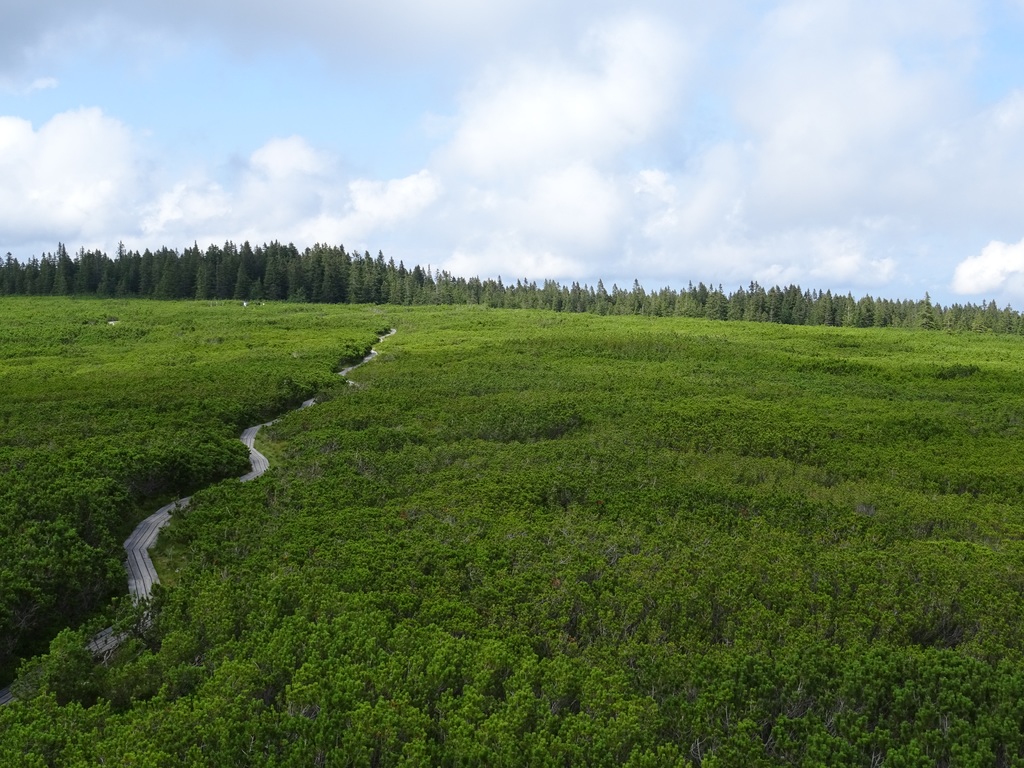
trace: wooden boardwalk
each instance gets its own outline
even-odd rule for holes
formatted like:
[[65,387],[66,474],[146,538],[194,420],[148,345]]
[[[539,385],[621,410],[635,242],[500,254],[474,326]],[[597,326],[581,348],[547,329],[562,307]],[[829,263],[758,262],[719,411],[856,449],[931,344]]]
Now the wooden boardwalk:
[[[124,542],[129,593],[136,602],[150,597],[154,584],[159,583],[159,578],[148,551],[155,543],[161,529],[170,522],[171,516],[175,510],[185,508],[191,502],[191,497],[185,497],[165,505],[141,522]],[[255,448],[255,439],[260,429],[275,422],[272,421],[246,428],[239,439],[249,448],[250,471],[239,478],[242,483],[258,478],[269,469],[269,460]],[[97,658],[107,658],[118,646],[124,637],[114,633],[111,626],[94,635],[87,646]],[[338,375],[345,376],[356,368],[372,360],[379,353],[372,348],[370,353],[359,362],[340,371]],[[10,687],[0,689],[0,706],[10,703],[13,699]],[[300,409],[315,405],[315,397],[301,403]],[[379,337],[379,342],[394,334],[396,329],[391,329],[389,333]]]
[[251,471],[240,477],[240,482],[247,482],[260,476],[266,472],[269,467],[269,462],[263,454],[256,450],[254,444],[257,433],[264,426],[268,426],[274,422],[266,422],[266,423],[247,428],[243,433],[240,440],[248,447]]
[[185,507],[190,503],[191,497],[186,497],[165,505],[141,522],[124,542],[129,593],[136,601],[146,598],[151,594],[153,586],[160,581],[148,551],[155,543],[161,528],[170,522],[172,511]]

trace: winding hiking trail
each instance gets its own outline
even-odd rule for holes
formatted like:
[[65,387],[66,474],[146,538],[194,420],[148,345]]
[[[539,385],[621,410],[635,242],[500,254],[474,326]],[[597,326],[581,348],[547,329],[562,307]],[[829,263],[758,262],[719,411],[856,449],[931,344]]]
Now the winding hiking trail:
[[[162,507],[141,522],[124,542],[129,592],[136,602],[149,597],[155,584],[159,583],[159,578],[149,554],[149,549],[153,547],[161,529],[170,522],[171,515],[175,510],[187,507],[191,500],[191,496],[173,501]],[[259,477],[269,469],[269,460],[255,448],[255,440],[260,428],[273,424],[276,419],[244,429],[240,439],[248,447],[251,470],[239,478],[242,483]],[[88,648],[97,657],[102,658],[117,648],[122,639],[121,635],[114,634],[112,627],[108,627],[95,635],[88,643]],[[358,362],[339,371],[338,375],[344,377],[360,366],[374,359],[378,353],[374,347],[370,352]],[[0,689],[0,707],[14,700],[10,687]],[[315,398],[311,398],[300,404],[299,409],[310,407],[316,403]],[[393,328],[386,334],[378,337],[378,344],[397,332]],[[348,381],[351,386],[359,386],[354,382]]]

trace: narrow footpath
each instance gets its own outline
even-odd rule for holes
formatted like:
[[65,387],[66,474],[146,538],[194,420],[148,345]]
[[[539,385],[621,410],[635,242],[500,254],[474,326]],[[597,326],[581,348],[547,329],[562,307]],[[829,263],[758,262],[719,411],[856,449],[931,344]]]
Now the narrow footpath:
[[[184,497],[162,507],[141,522],[124,542],[129,593],[136,602],[149,597],[155,584],[159,583],[159,578],[148,551],[154,546],[161,529],[170,522],[172,513],[189,505],[192,497]],[[245,429],[239,439],[248,447],[251,470],[238,479],[243,483],[259,477],[269,469],[269,460],[255,448],[255,440],[260,428],[273,424],[276,419]],[[87,646],[97,658],[104,658],[120,645],[122,637],[114,633],[111,626],[94,635]],[[374,359],[378,353],[374,347],[361,361],[339,371],[338,375],[344,377],[360,366]],[[0,706],[10,703],[13,699],[10,687],[0,689]],[[315,397],[301,403],[299,409],[310,407],[316,403]],[[378,338],[378,343],[394,334],[396,329],[391,330]],[[349,385],[358,386],[355,382],[349,381]]]

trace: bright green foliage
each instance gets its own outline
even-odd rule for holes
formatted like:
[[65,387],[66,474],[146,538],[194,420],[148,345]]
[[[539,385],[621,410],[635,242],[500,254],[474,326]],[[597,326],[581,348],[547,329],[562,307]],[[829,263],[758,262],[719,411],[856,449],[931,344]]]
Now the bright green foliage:
[[330,313],[305,307],[220,305],[6,298],[0,304],[0,498],[0,685],[12,679],[18,657],[42,650],[61,627],[82,622],[126,586],[121,544],[144,510],[147,514],[157,507],[156,499],[172,499],[222,478],[242,475],[248,468],[247,451],[237,440],[241,429],[281,412],[337,380],[331,371],[339,362],[362,354],[373,339],[378,322],[367,313]]
[[388,309],[383,322],[397,328],[375,361],[351,374],[362,386],[337,388],[325,403],[286,416],[267,431],[285,462],[249,485],[225,482],[201,492],[160,541],[190,554],[174,588],[157,592],[152,627],[79,686],[80,698],[61,708],[74,658],[60,642],[36,666],[41,695],[0,711],[0,765],[37,752],[55,764],[298,766],[318,765],[985,766],[1024,764],[1024,552],[1021,507],[1022,352],[1018,338],[867,329],[820,329],[670,318],[620,317],[468,309]]

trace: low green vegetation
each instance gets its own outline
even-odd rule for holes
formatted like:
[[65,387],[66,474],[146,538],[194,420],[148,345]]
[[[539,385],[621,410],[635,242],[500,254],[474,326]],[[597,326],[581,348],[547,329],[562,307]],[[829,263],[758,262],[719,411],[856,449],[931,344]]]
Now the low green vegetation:
[[125,592],[122,542],[140,518],[165,502],[222,478],[240,475],[248,469],[247,451],[237,439],[241,429],[291,407],[319,389],[335,385],[334,367],[368,349],[380,320],[369,311],[339,314],[309,307],[201,303],[173,304],[150,302],[6,298],[0,306],[0,513],[0,686],[12,680],[19,658],[44,650],[59,629],[90,619],[113,595]]
[[[351,374],[360,387],[330,386],[317,406],[288,414],[265,431],[279,462],[253,483],[222,482],[198,493],[160,542],[179,555],[175,587],[157,590],[150,614],[107,664],[93,664],[82,650],[85,632],[60,634],[48,654],[25,666],[16,688],[22,700],[0,711],[0,763],[27,765],[538,765],[731,766],[786,765],[987,766],[1024,764],[1024,519],[1021,512],[1024,355],[1019,337],[715,322],[683,318],[619,317],[481,308],[387,308],[381,316],[336,306],[324,320],[323,335],[307,324],[280,337],[318,339],[346,327],[360,349],[370,329],[396,327],[375,361]],[[257,348],[275,326],[247,326]],[[168,312],[201,312],[202,306],[167,304]]]

